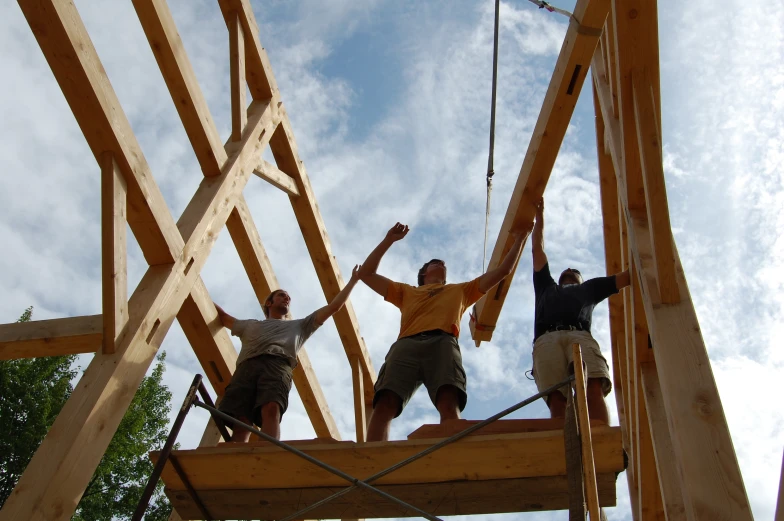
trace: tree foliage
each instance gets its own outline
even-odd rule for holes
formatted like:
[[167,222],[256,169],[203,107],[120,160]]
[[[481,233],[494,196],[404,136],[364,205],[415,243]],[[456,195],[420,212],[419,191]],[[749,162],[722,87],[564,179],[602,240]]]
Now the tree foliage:
[[[161,353],[151,374],[143,380],[80,501],[73,519],[77,521],[122,520],[130,519],[151,473],[153,466],[147,455],[149,451],[161,448],[166,439],[171,393],[162,382],[165,366],[165,353]],[[2,506],[71,393],[78,370],[75,366],[76,355],[0,361],[0,439],[0,502]],[[172,508],[163,492],[163,485],[159,482],[145,517],[149,521],[167,520]],[[29,321],[32,315],[32,306],[20,317],[19,322]]]

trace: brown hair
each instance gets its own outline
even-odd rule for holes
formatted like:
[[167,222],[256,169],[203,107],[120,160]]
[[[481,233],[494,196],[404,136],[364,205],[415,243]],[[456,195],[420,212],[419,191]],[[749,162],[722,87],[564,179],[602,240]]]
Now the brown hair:
[[266,298],[265,302],[262,308],[264,314],[266,318],[269,318],[269,308],[272,302],[275,295],[279,292],[283,291],[285,291],[281,289],[277,289],[273,291],[272,291],[270,295]]
[[425,263],[420,269],[418,273],[418,286],[424,285],[424,279],[427,269],[430,264],[437,263],[444,263],[444,261],[437,259],[432,259]]

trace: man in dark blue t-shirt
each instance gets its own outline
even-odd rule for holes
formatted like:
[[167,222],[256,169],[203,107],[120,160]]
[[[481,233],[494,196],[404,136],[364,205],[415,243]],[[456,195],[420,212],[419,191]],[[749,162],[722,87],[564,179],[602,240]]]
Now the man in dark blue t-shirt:
[[[541,198],[537,204],[532,243],[535,299],[535,315],[533,356],[535,380],[540,391],[545,389],[565,379],[568,374],[568,365],[572,360],[572,343],[580,343],[583,359],[587,367],[587,395],[589,414],[591,418],[609,423],[609,413],[604,398],[611,390],[609,367],[590,331],[593,309],[600,302],[631,283],[628,270],[612,276],[595,278],[584,282],[579,270],[568,268],[561,273],[557,284],[551,276],[547,258],[544,251],[544,221],[543,217],[544,203]],[[567,388],[562,388],[560,392],[552,392],[546,399],[552,418],[563,418],[565,414]]]

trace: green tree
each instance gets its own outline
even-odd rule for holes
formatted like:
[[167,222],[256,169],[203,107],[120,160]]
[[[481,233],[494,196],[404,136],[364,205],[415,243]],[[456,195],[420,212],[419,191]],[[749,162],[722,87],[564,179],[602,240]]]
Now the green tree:
[[[153,467],[147,455],[149,451],[161,448],[166,439],[171,394],[162,381],[165,368],[165,353],[161,353],[151,374],[143,380],[81,499],[73,519],[79,521],[130,519],[150,475]],[[0,361],[0,439],[0,508],[5,501],[60,411],[73,390],[72,382],[79,371],[74,366],[76,355]],[[160,482],[151,500],[145,519],[150,521],[167,520],[172,508],[163,492],[163,486]],[[32,306],[20,317],[19,322],[30,321],[32,314]]]

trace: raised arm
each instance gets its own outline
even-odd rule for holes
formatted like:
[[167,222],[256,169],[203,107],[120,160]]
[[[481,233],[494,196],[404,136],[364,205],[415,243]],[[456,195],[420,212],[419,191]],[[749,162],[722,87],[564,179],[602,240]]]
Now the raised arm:
[[316,311],[315,319],[317,323],[322,324],[343,307],[356,283],[360,280],[360,274],[361,266],[357,265],[352,271],[352,275],[348,282],[340,292],[334,297],[330,303]]
[[544,220],[543,216],[544,210],[544,202],[543,198],[540,198],[536,206],[536,218],[533,230],[532,244],[533,264],[533,268],[535,272],[540,271],[548,262],[548,260],[544,250]]
[[398,222],[389,230],[384,238],[374,250],[370,254],[362,265],[360,276],[361,280],[373,290],[383,297],[386,297],[390,280],[376,273],[381,260],[386,251],[396,242],[405,237],[409,230],[408,226]]
[[630,285],[631,281],[630,273],[628,269],[615,275],[616,289],[619,291],[624,288]]
[[514,268],[516,262],[520,255],[525,238],[530,234],[530,229],[522,231],[510,233],[515,237],[515,241],[498,267],[483,274],[479,280],[479,291],[485,293],[510,274]]
[[221,322],[223,326],[231,330],[233,327],[235,320],[235,318],[227,313],[218,305],[214,303],[218,313],[218,317]]

